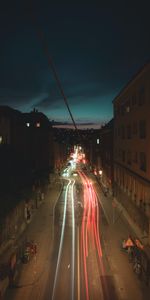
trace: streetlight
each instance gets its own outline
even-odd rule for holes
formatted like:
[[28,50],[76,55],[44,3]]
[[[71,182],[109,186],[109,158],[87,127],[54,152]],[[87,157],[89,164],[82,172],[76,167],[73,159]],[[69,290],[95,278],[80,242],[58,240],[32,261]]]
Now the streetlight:
[[101,169],[99,171],[99,175],[102,176],[102,172],[103,173]]
[[102,176],[103,172],[101,168],[99,171],[100,179],[101,185],[102,183]]

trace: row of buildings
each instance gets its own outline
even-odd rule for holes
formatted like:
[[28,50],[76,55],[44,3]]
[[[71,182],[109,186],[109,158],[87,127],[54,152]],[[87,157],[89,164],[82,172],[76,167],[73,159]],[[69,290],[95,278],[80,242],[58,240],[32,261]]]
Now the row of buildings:
[[1,207],[0,214],[0,219],[21,199],[21,193],[26,193],[27,198],[27,190],[49,180],[50,179],[49,174],[59,170],[63,164],[67,156],[68,149],[63,141],[63,135],[61,142],[57,137],[55,130],[47,117],[42,113],[34,109],[31,113],[23,113],[17,110],[15,110],[7,106],[0,106],[0,179],[1,183],[0,194],[0,203]]
[[104,186],[117,198],[129,213],[133,220],[143,231],[150,241],[150,62],[143,67],[121,91],[115,98],[113,101],[114,116],[112,120],[98,131],[94,133],[91,139],[90,151],[87,154],[95,169],[95,172],[99,173]]

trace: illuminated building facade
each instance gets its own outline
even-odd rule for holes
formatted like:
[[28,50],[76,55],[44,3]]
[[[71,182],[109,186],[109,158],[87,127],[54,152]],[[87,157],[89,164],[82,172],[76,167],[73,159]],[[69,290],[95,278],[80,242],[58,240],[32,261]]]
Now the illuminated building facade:
[[115,195],[129,213],[134,221],[143,231],[146,235],[150,237],[150,228],[149,224],[150,218],[150,112],[150,63],[148,63],[140,70],[132,80],[128,83],[114,100],[113,102],[114,108],[114,189]]

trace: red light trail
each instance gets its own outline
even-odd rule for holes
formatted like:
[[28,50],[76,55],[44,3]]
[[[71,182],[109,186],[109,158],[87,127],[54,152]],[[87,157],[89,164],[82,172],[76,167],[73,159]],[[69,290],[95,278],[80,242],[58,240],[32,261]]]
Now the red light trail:
[[88,276],[87,259],[89,251],[89,244],[90,238],[91,238],[93,246],[98,255],[99,263],[101,270],[102,274],[104,274],[104,269],[102,259],[102,249],[100,240],[99,225],[99,208],[98,199],[92,183],[90,182],[88,178],[83,172],[79,172],[83,185],[84,189],[84,193],[83,197],[84,207],[82,223],[81,230],[81,256],[83,259],[83,266],[85,282],[86,300],[90,299]]

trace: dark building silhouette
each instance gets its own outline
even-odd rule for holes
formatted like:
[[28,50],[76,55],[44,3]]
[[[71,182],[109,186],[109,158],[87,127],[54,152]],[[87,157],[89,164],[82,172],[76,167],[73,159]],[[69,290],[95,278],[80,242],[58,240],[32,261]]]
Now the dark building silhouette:
[[23,136],[21,148],[22,156],[23,158],[27,163],[31,169],[34,176],[38,178],[39,177],[47,176],[54,166],[53,155],[53,138],[52,127],[50,122],[46,116],[42,113],[37,111],[38,110],[33,110],[32,112],[28,113],[24,113],[22,114],[23,124]]

